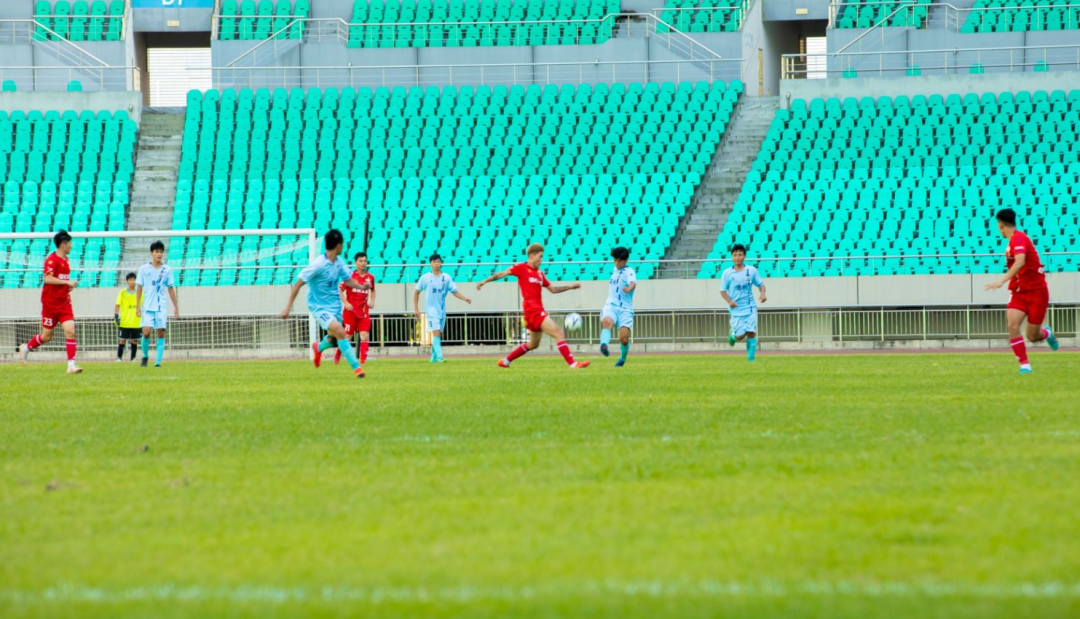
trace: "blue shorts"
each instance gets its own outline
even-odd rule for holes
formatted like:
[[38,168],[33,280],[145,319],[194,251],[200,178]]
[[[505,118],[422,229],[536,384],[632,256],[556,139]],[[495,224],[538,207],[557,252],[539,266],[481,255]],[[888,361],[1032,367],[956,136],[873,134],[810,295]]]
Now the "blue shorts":
[[149,328],[157,330],[162,329],[167,329],[168,315],[167,311],[149,311],[143,310],[141,317],[141,328]]
[[446,323],[446,314],[437,315],[431,314],[426,314],[426,325],[427,331],[443,331]]
[[342,323],[340,318],[342,312],[341,308],[317,308],[311,307],[309,310],[318,323],[324,330],[328,330],[331,323],[335,322]]
[[737,336],[741,336],[749,332],[757,333],[758,327],[758,313],[756,309],[749,315],[743,316],[730,315],[731,331]]
[[616,328],[627,328],[632,330],[634,323],[634,312],[632,308],[620,308],[607,304],[602,308],[601,319],[608,318],[612,320]]

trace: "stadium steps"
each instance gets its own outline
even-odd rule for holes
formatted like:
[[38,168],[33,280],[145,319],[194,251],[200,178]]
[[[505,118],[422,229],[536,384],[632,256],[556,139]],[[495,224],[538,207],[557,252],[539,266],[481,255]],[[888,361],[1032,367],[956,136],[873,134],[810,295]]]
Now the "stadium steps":
[[[182,142],[185,114],[181,113],[165,112],[147,112],[142,117],[140,135],[127,229],[132,231],[147,230],[167,230],[171,228]],[[141,261],[146,248],[137,247],[129,249],[125,248],[124,263],[130,263],[128,257],[136,263]],[[135,251],[135,256],[127,256],[128,251]]]
[[[780,103],[779,97],[744,98],[736,107],[727,132],[717,148],[717,152],[687,213],[680,223],[674,239],[665,256],[664,260],[692,260],[702,258],[707,255],[740,194],[746,176],[757,156]],[[701,269],[700,261],[660,267],[659,278],[675,279],[691,277]]]

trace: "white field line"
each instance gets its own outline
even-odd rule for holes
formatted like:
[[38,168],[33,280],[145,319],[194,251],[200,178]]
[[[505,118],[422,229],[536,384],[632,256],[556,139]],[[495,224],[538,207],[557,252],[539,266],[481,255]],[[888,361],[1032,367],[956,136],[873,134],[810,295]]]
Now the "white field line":
[[166,584],[124,588],[111,588],[62,583],[40,590],[0,589],[0,601],[17,605],[56,603],[210,602],[261,603],[271,604],[363,602],[372,604],[391,603],[481,602],[486,601],[523,602],[537,599],[595,595],[637,598],[779,598],[805,596],[820,597],[920,598],[1065,599],[1080,598],[1080,583],[1046,582],[1016,583],[935,583],[827,581],[806,581],[800,582],[766,581],[753,582],[719,581],[677,582],[605,580],[531,586],[458,586],[436,587],[411,586],[367,587],[360,586],[286,587],[247,585],[224,587]]

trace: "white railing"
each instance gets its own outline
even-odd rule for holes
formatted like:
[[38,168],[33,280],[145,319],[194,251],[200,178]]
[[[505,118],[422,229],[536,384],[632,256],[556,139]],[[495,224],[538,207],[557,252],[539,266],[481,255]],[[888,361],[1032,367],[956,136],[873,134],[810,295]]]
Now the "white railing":
[[782,79],[809,79],[812,73],[821,74],[820,62],[827,62],[827,68],[822,77],[904,76],[917,67],[917,73],[923,75],[951,75],[975,72],[1019,72],[1035,70],[1080,70],[1080,44],[1018,47],[861,52],[851,52],[823,54],[786,54],[782,56]]
[[742,77],[742,59],[697,59],[693,60],[540,63],[433,65],[401,65],[374,67],[353,66],[241,67],[216,67],[211,69],[214,87],[218,89],[263,88],[319,88],[419,86],[522,84],[577,84],[606,82],[695,81],[730,81]]
[[60,66],[0,66],[0,82],[14,82],[17,91],[56,92],[67,91],[73,82],[78,82],[82,91],[90,92],[101,91],[117,91],[138,90],[141,72],[138,67],[82,67]]
[[[1044,30],[1049,22],[1049,14],[1065,10],[1063,21],[1059,22],[1063,30],[1079,29],[1080,25],[1072,9],[1080,8],[1080,3],[1052,5],[1036,5],[1001,7],[958,7],[948,3],[916,4],[903,0],[903,8],[909,11],[909,18],[914,16],[918,7],[922,7],[926,14],[925,28],[939,28],[958,33],[963,32],[963,26],[971,22],[973,17],[995,15],[1024,13],[1032,18],[1025,30]],[[853,13],[857,22],[852,28],[858,28],[858,18],[866,11],[873,11],[876,15],[875,7],[884,7],[896,6],[898,2],[870,2],[865,3],[836,1],[829,4],[829,26],[837,29],[841,17]],[[908,19],[909,25],[913,25],[914,19]],[[893,24],[891,19],[887,25]]]
[[692,24],[685,21],[699,15],[710,15],[710,21],[713,13],[735,11],[735,20],[739,23],[735,31],[741,30],[742,24],[754,0],[745,0],[739,1],[733,0],[732,5],[728,6],[706,7],[674,7],[656,8],[651,10],[652,15],[656,18],[660,27],[668,27],[677,29],[682,32],[694,33]]

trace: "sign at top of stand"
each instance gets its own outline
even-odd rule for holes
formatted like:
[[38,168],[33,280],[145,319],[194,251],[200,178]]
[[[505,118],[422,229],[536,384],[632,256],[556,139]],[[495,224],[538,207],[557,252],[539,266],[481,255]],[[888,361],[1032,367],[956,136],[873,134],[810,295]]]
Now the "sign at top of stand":
[[182,9],[186,8],[195,9],[214,9],[214,0],[131,0],[131,5],[133,9]]

